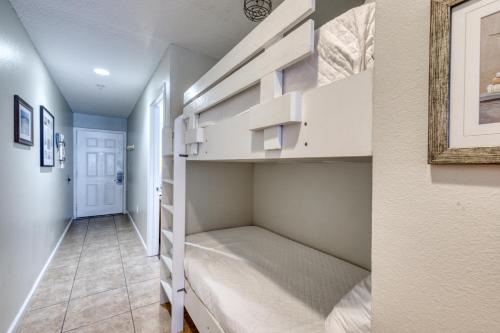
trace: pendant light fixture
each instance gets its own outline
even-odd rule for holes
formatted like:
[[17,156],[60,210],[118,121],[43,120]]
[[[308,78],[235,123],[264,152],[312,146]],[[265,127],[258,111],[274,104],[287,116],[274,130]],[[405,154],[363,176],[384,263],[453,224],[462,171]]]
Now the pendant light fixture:
[[244,10],[245,14],[251,21],[256,22],[260,22],[270,14],[272,10],[272,0],[244,0]]

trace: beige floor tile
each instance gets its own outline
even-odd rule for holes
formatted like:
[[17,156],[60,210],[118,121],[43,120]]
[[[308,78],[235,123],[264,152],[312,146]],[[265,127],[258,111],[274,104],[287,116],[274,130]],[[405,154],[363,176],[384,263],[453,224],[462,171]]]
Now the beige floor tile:
[[71,296],[72,299],[82,297],[99,293],[110,290],[122,288],[126,286],[123,271],[122,269],[114,271],[96,274],[92,274],[84,275],[75,280]]
[[58,249],[57,254],[60,256],[67,256],[78,255],[81,253],[83,245],[83,241],[82,243],[76,242],[71,242],[73,243],[62,244]]
[[125,257],[123,258],[123,262],[124,268],[133,267],[133,266],[150,265],[159,265],[160,261],[158,257],[154,256],[153,257],[149,257],[145,255],[140,255],[136,256],[130,257]]
[[136,248],[141,248],[145,251],[143,243],[138,239],[137,235],[133,234],[129,239],[121,239],[119,240],[119,244],[121,248],[131,248],[129,249]]
[[112,240],[116,240],[117,236],[114,230],[112,231],[114,232],[108,231],[100,231],[93,233],[88,233],[85,239],[86,244],[90,243],[101,242],[108,242]]
[[146,251],[142,244],[138,244],[140,245],[130,246],[120,246],[120,249],[122,257],[133,257],[137,256],[146,255]]
[[62,327],[67,304],[68,303],[63,303],[41,309],[32,311],[27,313],[21,323],[17,333],[53,333],[60,332]]
[[66,255],[59,255],[57,252],[50,264],[50,266],[54,268],[56,267],[67,266],[77,265],[80,258],[80,254],[70,255],[72,256]]
[[170,316],[167,310],[158,303],[154,304],[132,310],[136,333],[168,333],[170,330]]
[[104,252],[108,251],[119,250],[119,246],[118,239],[115,237],[107,241],[92,242],[86,243],[83,247],[83,254],[86,254],[90,252]]
[[119,241],[121,242],[128,241],[132,241],[139,242],[137,234],[134,229],[130,228],[131,229],[123,229],[117,233]]
[[130,222],[126,220],[121,221],[119,220],[115,220],[115,225],[118,232],[125,231],[131,231],[135,232],[135,230],[131,222]]
[[98,226],[100,227],[89,226],[88,231],[86,235],[86,238],[91,237],[93,237],[101,235],[111,235],[116,234],[116,229],[114,225],[110,225],[106,226]]
[[95,323],[101,320],[109,318],[126,312],[130,310],[126,288],[122,288],[90,296],[71,300],[69,304],[63,331],[66,331]]
[[90,221],[91,225],[93,223],[109,223],[110,221],[113,222],[113,217],[111,216],[101,216],[103,217],[99,217],[91,218]]
[[108,319],[106,319],[91,325],[82,327],[71,331],[71,333],[134,333],[134,327],[131,314],[132,313],[128,312]]
[[82,264],[107,260],[121,260],[121,256],[119,248],[114,250],[104,251],[93,250],[85,251],[82,255],[80,259],[80,264]]
[[118,233],[125,233],[132,232],[136,233],[134,226],[130,223],[124,222],[120,223],[116,223],[116,228]]
[[143,306],[160,302],[160,279],[155,279],[133,284],[128,285],[128,290],[130,302],[132,309],[141,307]]
[[154,262],[149,262],[146,264],[142,264],[128,265],[124,266],[125,275],[127,284],[130,285],[136,283],[154,279],[160,277],[160,263],[157,258],[153,257]]
[[88,275],[95,275],[99,274],[102,275],[123,273],[123,267],[120,258],[113,258],[106,260],[98,260],[90,262],[82,263],[79,266],[76,274],[76,278],[79,279],[84,277]]
[[64,240],[63,239],[63,244],[67,242],[69,242],[69,240],[76,240],[74,241],[82,240],[84,239],[87,231],[87,227],[83,228],[77,229],[70,229],[67,233]]
[[80,234],[82,235],[74,236],[69,236],[67,235],[63,241],[60,246],[60,249],[65,247],[68,246],[78,246],[82,247],[84,242],[85,237],[85,233]]
[[[112,332],[123,333],[134,332],[134,323],[132,319],[137,320],[136,326],[137,332],[168,332],[170,321],[168,311],[159,305],[160,289],[159,279],[160,273],[160,261],[155,257],[147,257],[145,250],[127,216],[115,216],[95,219],[74,221],[46,273],[44,279],[35,293],[30,309],[20,327],[21,332],[45,333],[60,332],[63,325],[65,331],[80,333],[105,333]],[[133,315],[130,311],[129,298],[133,309]],[[67,308],[66,321],[62,322]]]
[[93,238],[101,236],[111,236],[116,235],[116,229],[114,225],[109,225],[111,226],[101,227],[94,227],[96,228],[89,227],[89,228],[86,235],[86,240],[90,239],[88,238]]
[[64,278],[60,278],[48,279],[43,279],[36,291],[31,302],[30,309],[33,310],[42,308],[61,303],[68,301],[70,296],[73,283],[73,278]]
[[115,225],[113,221],[109,221],[105,222],[93,222],[89,223],[88,228],[89,231],[95,230],[114,229],[115,227]]
[[88,225],[89,229],[93,229],[104,228],[114,227],[114,221],[111,219],[106,219],[108,220],[96,221],[91,221]]
[[73,279],[75,276],[77,270],[77,266],[75,263],[74,265],[60,266],[53,267],[51,266],[48,268],[44,275],[44,279],[53,279],[60,278],[68,280],[69,279]]

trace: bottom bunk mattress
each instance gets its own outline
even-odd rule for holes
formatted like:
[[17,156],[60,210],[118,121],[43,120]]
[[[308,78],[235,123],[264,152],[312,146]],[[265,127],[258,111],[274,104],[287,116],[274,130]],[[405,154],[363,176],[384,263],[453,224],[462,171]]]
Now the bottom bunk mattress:
[[257,333],[270,332],[324,332],[326,318],[333,308],[354,285],[370,274],[368,271],[341,260],[280,236],[264,229],[253,226],[201,233],[188,236],[186,246],[185,266],[186,278],[193,290],[206,307],[217,320],[226,333],[239,332]]

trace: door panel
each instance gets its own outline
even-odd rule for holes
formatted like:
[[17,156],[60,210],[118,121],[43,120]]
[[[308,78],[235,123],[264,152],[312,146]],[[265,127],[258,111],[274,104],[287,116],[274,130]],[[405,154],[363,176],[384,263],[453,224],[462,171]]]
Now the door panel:
[[113,184],[105,184],[104,187],[105,187],[104,194],[104,205],[114,205],[116,204],[115,195],[115,188],[114,190],[115,185]]
[[95,153],[87,153],[87,176],[89,177],[93,177],[97,176],[98,173],[97,168],[97,154]]
[[96,184],[87,184],[86,202],[87,206],[96,206],[97,204],[98,198],[97,200],[98,195],[97,193],[98,189],[98,185]]
[[123,197],[124,193],[123,182],[117,180],[124,170],[124,136],[122,133],[77,129],[77,161],[76,165],[77,171],[76,188],[76,215],[79,217],[123,213]]
[[105,142],[105,147],[108,148],[115,148],[116,146],[116,141],[111,139],[106,139]]
[[113,153],[106,153],[105,174],[107,176],[115,176],[115,154]]

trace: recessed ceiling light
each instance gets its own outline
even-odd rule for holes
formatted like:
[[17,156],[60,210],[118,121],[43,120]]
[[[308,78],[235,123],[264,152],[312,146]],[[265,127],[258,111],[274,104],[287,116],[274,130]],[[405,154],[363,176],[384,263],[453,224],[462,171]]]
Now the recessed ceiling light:
[[94,68],[94,73],[101,76],[109,76],[110,74],[111,73],[107,70],[102,68]]

